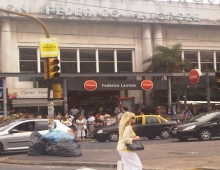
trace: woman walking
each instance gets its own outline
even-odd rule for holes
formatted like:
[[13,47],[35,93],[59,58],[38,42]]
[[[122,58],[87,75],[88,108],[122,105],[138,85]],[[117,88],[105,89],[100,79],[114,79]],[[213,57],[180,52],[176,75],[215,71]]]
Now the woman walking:
[[135,152],[127,150],[127,148],[126,144],[132,144],[132,141],[136,140],[140,140],[140,137],[135,134],[132,128],[132,126],[135,122],[135,114],[130,112],[125,112],[121,118],[119,125],[119,140],[117,145],[117,149],[121,157],[122,162],[124,167],[124,170],[142,170],[142,164],[138,156]]

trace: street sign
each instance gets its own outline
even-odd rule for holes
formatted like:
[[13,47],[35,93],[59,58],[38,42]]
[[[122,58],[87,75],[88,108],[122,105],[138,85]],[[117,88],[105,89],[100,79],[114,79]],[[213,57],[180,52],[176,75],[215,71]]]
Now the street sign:
[[93,91],[97,89],[97,82],[93,80],[87,80],[86,82],[85,80],[84,87],[85,89],[89,91]]
[[189,73],[189,80],[191,84],[197,84],[199,81],[200,80],[200,76],[202,75],[201,71],[198,69],[192,69]]
[[57,38],[41,38],[40,41],[40,46],[41,58],[56,57],[58,56],[58,45]]
[[153,87],[153,82],[150,80],[143,80],[141,83],[141,88],[144,90],[151,90]]

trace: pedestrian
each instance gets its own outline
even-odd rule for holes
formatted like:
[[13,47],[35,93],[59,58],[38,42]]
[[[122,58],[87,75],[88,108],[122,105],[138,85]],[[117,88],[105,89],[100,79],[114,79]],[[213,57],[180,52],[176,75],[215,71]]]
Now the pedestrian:
[[114,113],[116,117],[117,116],[121,113],[119,112],[121,112],[120,105],[118,105],[115,109]]
[[61,123],[65,124],[66,126],[71,127],[72,124],[69,120],[67,116],[63,117],[63,119],[61,121]]
[[187,120],[191,119],[192,116],[190,112],[188,112],[190,111],[186,109],[184,113],[185,121],[189,121]]
[[119,122],[121,118],[124,113],[128,112],[128,107],[124,107],[123,106],[122,111],[117,117],[117,121]]
[[79,112],[79,110],[74,106],[73,106],[69,113],[71,115],[75,117],[77,117],[77,116]]
[[89,114],[89,118],[87,120],[88,128],[88,130],[87,133],[88,131],[87,136],[90,137],[91,137],[91,133],[94,129],[95,117],[93,115]]
[[77,129],[77,135],[78,139],[80,139],[84,140],[85,138],[85,130],[87,129],[86,126],[86,122],[82,115],[80,115],[76,121]]
[[103,126],[104,124],[104,122],[99,118],[101,117],[97,117],[95,120],[94,124],[94,128],[99,128]]
[[132,125],[135,124],[135,114],[130,112],[127,112],[122,115],[119,125],[119,140],[117,146],[117,150],[121,158],[124,168],[124,170],[142,170],[143,167],[141,162],[137,154],[133,151],[131,151],[127,150],[127,148],[126,144],[132,144],[132,141],[136,140],[140,140],[140,137],[135,134],[132,128]]

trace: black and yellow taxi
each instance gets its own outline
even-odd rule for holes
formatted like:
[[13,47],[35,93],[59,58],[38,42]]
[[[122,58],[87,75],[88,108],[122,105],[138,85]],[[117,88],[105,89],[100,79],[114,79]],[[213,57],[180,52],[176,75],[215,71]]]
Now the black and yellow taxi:
[[[176,122],[174,121],[169,121],[162,117],[157,115],[138,115],[140,116],[136,116],[136,122],[133,128],[136,134],[137,135],[141,137],[145,137],[149,139],[153,139],[157,137],[158,136],[162,139],[168,139],[170,136],[170,127],[176,124]],[[119,136],[118,133],[118,125],[119,124],[115,123],[114,124],[94,130],[92,134],[92,138],[95,139],[100,142],[104,142],[108,140],[111,142],[115,142],[118,141]]]

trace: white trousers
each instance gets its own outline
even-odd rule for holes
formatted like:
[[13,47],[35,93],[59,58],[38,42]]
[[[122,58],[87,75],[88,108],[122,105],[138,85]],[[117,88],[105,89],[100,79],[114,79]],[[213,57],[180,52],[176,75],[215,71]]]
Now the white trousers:
[[121,157],[121,158],[123,165],[124,169],[122,170],[142,170],[143,168],[143,166],[137,154],[134,152],[118,151]]
[[80,136],[85,137],[85,129],[80,129],[82,130],[78,129],[77,132],[77,137],[82,137]]

